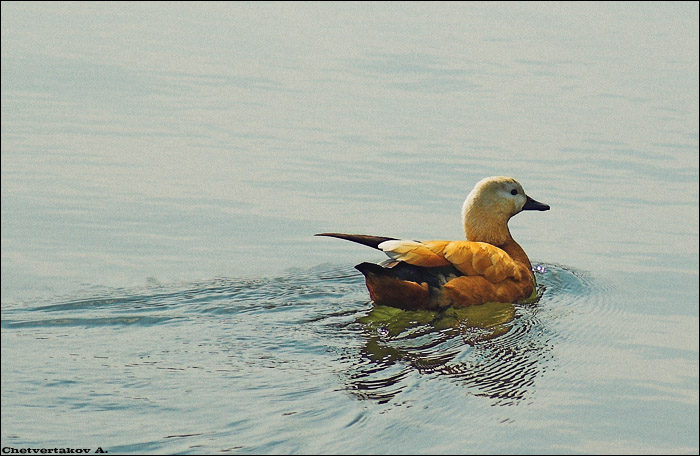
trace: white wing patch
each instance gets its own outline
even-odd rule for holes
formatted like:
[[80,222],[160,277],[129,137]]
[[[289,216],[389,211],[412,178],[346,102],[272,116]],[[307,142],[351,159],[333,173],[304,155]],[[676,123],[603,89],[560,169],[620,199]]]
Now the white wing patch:
[[450,265],[449,261],[442,255],[435,252],[430,246],[420,242],[407,240],[391,240],[382,242],[377,246],[391,258],[398,261],[403,261],[413,265],[427,267],[436,267]]

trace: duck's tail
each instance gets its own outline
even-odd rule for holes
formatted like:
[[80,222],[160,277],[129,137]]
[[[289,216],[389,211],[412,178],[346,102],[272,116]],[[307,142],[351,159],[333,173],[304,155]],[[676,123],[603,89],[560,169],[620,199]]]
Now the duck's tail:
[[377,249],[379,249],[378,245],[385,241],[394,240],[398,240],[395,238],[378,236],[355,234],[333,233],[319,233],[314,236],[321,236],[332,237],[347,240],[354,242]]

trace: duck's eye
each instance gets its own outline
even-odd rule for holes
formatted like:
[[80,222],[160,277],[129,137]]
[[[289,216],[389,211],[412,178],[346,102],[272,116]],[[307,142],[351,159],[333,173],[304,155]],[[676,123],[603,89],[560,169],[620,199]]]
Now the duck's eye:
[[511,195],[517,195],[518,193],[517,189],[514,189],[510,191]]

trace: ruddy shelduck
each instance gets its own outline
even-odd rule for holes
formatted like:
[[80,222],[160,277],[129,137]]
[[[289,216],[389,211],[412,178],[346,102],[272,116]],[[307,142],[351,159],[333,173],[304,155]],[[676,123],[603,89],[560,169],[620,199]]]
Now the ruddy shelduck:
[[328,236],[353,241],[385,252],[391,258],[380,264],[363,262],[355,267],[363,274],[372,301],[376,304],[408,309],[438,309],[454,306],[468,306],[491,302],[518,302],[532,295],[536,285],[530,261],[524,250],[513,238],[508,227],[509,219],[523,210],[547,211],[550,207],[527,196],[518,182],[510,177],[488,177],[477,183],[464,202],[462,213],[466,240],[456,241],[443,240],[429,241],[416,241],[377,236],[339,233],[321,233],[316,236]]

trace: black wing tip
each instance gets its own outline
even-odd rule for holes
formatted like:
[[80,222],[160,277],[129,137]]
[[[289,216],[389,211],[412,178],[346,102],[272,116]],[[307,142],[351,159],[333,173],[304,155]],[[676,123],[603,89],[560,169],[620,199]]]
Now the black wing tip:
[[377,264],[368,262],[365,262],[358,264],[354,267],[364,275],[367,275],[367,273],[376,274],[381,274],[386,269]]
[[332,232],[328,232],[324,233],[318,233],[314,236],[321,236],[332,237],[346,240],[354,242],[377,249],[379,244],[386,241],[391,240],[396,240],[396,238],[378,236],[355,234],[336,233]]

